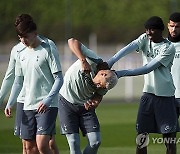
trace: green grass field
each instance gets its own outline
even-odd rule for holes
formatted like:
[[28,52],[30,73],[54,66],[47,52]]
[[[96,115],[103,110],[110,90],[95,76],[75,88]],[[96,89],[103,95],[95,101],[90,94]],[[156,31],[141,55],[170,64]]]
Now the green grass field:
[[[97,112],[101,126],[102,143],[99,150],[98,154],[131,154],[135,153],[136,144],[135,139],[136,134],[135,127],[136,116],[138,107],[138,103],[105,103],[101,102],[103,103],[98,107]],[[14,116],[10,119],[5,118],[2,109],[0,112],[0,154],[21,154],[21,140],[13,135]],[[59,125],[57,119],[57,133],[56,138],[61,154],[68,154],[69,152],[67,142],[65,136],[59,135]],[[165,148],[163,144],[153,144],[151,140],[152,137],[162,137],[158,135],[152,134],[150,137],[150,143],[148,147],[149,154],[165,154]],[[81,137],[82,150],[86,143],[86,138]],[[180,142],[177,146],[179,152],[180,150]]]

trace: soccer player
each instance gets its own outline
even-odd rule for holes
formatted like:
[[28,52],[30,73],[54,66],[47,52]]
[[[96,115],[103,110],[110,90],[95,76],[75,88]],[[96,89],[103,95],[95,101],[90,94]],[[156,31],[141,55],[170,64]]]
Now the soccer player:
[[175,91],[175,97],[178,105],[178,117],[180,113],[180,14],[179,12],[175,12],[171,14],[169,18],[168,29],[169,31],[168,36],[168,40],[172,42],[176,50],[176,51],[173,63],[171,70],[171,71],[173,78],[174,84],[176,88]]
[[[175,100],[174,94],[175,90],[172,77],[170,70],[172,65],[175,52],[175,49],[172,43],[166,39],[162,37],[162,33],[164,29],[164,24],[161,18],[157,16],[153,16],[148,19],[145,23],[145,33],[141,35],[136,39],[116,53],[114,56],[107,61],[110,67],[117,61],[124,56],[136,50],[142,53],[143,66],[139,68],[126,70],[116,71],[118,78],[126,76],[131,76],[144,75],[144,83],[143,94],[140,101],[139,111],[138,111],[136,127],[138,135],[149,133],[161,133],[166,142],[165,142],[167,154],[176,154],[176,144],[174,141],[176,138],[176,134],[178,126],[178,122],[177,118]],[[136,154],[147,154],[147,145],[141,145],[137,145]],[[171,140],[173,142],[167,142]]]
[[[5,97],[7,95],[13,84],[15,76],[15,64],[17,56],[18,51],[16,47],[18,46],[20,49],[20,47],[22,48],[26,47],[21,43],[18,43],[17,45],[13,47],[11,51],[9,64],[7,69],[3,80],[2,83],[0,91],[0,105],[2,104]],[[16,114],[14,130],[14,135],[16,136],[20,136],[20,128],[22,116],[22,112],[24,104],[24,98],[22,92],[21,92],[18,97],[17,100]],[[24,139],[23,141],[22,139],[23,150],[23,154],[26,154],[25,143]]]
[[34,153],[34,154],[39,153],[50,154],[55,152],[54,150],[58,153],[58,149],[50,149],[49,144],[53,142],[55,143],[55,140],[51,141],[55,132],[55,125],[58,109],[58,93],[61,86],[63,82],[63,78],[60,64],[58,51],[54,43],[50,40],[46,38],[41,39],[37,33],[37,27],[31,16],[27,14],[22,14],[17,17],[15,23],[15,28],[19,38],[21,42],[15,47],[16,56],[14,60],[16,64],[15,69],[15,77],[14,82],[10,96],[7,104],[5,110],[5,115],[10,118],[11,114],[11,110],[14,103],[22,87],[24,88],[22,92],[24,99],[24,104],[21,122],[21,133],[20,137],[25,141],[27,154]]
[[97,116],[95,112],[95,109],[98,105],[102,99],[103,95],[110,89],[114,87],[117,83],[118,79],[114,71],[108,70],[99,70],[101,66],[101,68],[108,69],[104,64],[101,58],[97,56],[94,52],[90,50],[76,39],[72,38],[68,40],[68,44],[73,53],[78,57],[78,60],[70,66],[70,67],[66,72],[64,78],[64,82],[62,87],[60,90],[59,113],[60,124],[61,128],[61,133],[66,135],[67,140],[70,148],[70,154],[81,154],[80,143],[79,128],[82,132],[83,136],[87,137],[88,144],[83,151],[83,154],[96,154],[100,145],[101,141],[100,136],[100,128]]

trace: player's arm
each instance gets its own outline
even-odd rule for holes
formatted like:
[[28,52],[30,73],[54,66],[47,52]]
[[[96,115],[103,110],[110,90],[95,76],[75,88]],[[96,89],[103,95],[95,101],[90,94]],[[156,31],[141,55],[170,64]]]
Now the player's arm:
[[98,63],[102,63],[104,61],[101,58],[96,55],[96,53],[89,49],[87,47],[77,40],[73,38],[72,38],[68,40],[68,44],[73,53],[74,53],[81,62],[82,64],[82,69],[85,71],[90,71],[91,69],[89,64],[86,60],[86,58],[88,58],[94,62],[98,64]]
[[63,76],[61,71],[53,74],[54,80],[55,80],[53,85],[51,89],[51,90],[46,98],[42,100],[37,110],[40,114],[41,111],[41,113],[46,111],[49,106],[50,106],[51,102],[58,93],[63,83]]
[[16,101],[17,98],[22,88],[23,84],[23,80],[24,80],[23,76],[16,76],[12,87],[11,92],[9,97],[8,102],[7,104],[4,112],[5,112],[6,117],[10,117],[11,115],[11,110]]
[[107,62],[110,68],[112,67],[115,62],[116,62],[121,58],[134,51],[138,49],[138,46],[136,42],[134,41],[133,41],[127,45],[116,53],[113,57],[110,58]]
[[1,88],[0,91],[0,105],[2,104],[5,97],[7,95],[13,84],[15,76],[15,59],[13,53],[13,49],[11,52],[10,59],[6,73],[2,82]]
[[88,72],[92,71],[91,70],[91,68],[89,64],[86,60],[86,57],[83,53],[81,49],[81,43],[77,40],[73,38],[72,38],[68,40],[68,43],[69,47],[71,50],[77,57],[81,62],[82,66],[82,70]]
[[134,69],[123,70],[117,71],[116,72],[118,78],[126,76],[136,76],[146,74],[156,69],[163,64],[160,63],[160,62],[155,59],[154,59],[147,64],[141,67]]

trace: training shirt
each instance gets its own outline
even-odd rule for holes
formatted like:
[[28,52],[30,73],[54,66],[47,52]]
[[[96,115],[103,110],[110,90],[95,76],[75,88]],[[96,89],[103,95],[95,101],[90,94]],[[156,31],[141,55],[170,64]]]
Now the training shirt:
[[[15,76],[15,66],[18,52],[23,52],[23,50],[27,47],[22,43],[21,42],[19,43],[13,47],[11,51],[10,58],[7,70],[3,80],[2,83],[0,91],[0,103],[1,105],[3,101],[6,95],[7,95],[11,88],[13,84]],[[17,99],[17,102],[24,103],[24,94],[23,89],[24,89],[23,87]]]
[[175,97],[178,98],[180,98],[180,42],[172,42],[176,50],[175,56],[174,57],[173,64],[171,70],[172,75],[175,87],[176,87],[175,93]]
[[[32,49],[26,48],[25,47],[24,52],[22,52],[18,53],[18,56],[16,66],[16,76],[23,76],[24,78],[24,83],[23,83],[25,90],[25,97],[24,110],[34,110],[38,108],[39,102],[43,100],[49,93],[51,89],[54,82],[53,73],[57,73],[57,72],[61,71],[61,67],[59,57],[58,50],[52,40],[51,43],[47,43],[46,41],[42,40],[41,39],[42,43],[37,47]],[[49,107],[58,107],[57,103],[58,101],[58,96],[56,96],[52,101]]]
[[92,79],[94,78],[96,71],[96,67],[98,63],[102,62],[102,59],[99,57],[92,51],[87,48],[83,45],[81,45],[81,49],[83,53],[86,57],[87,62],[90,64],[91,68],[91,74],[82,72],[81,60],[78,60],[70,66],[70,67],[66,72],[64,78],[64,82],[60,90],[60,94],[69,102],[74,104],[78,104],[82,105],[93,96],[94,93],[96,92],[101,95],[103,95],[108,91],[104,89],[97,89],[95,84],[93,83]]
[[135,40],[135,44],[136,42],[139,48],[138,51],[142,52],[143,65],[145,65],[153,59],[155,59],[161,63],[162,65],[153,71],[149,73],[144,75],[144,85],[143,92],[152,93],[158,96],[174,96],[175,88],[173,82],[172,76],[170,72],[173,61],[174,56],[175,52],[175,49],[172,43],[169,41],[165,39],[164,41],[159,43],[155,43],[149,40],[147,34],[144,33]]

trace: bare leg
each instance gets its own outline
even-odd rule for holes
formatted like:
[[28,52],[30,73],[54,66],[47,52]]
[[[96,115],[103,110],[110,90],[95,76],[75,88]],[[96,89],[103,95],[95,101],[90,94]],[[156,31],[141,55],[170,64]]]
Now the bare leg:
[[38,147],[37,149],[36,141],[34,140],[25,140],[25,144],[26,148],[25,146],[26,152],[26,154],[39,154]]
[[59,154],[59,150],[57,144],[56,143],[55,136],[52,136],[52,137],[49,142],[49,146],[51,151],[52,151],[53,154]]
[[40,154],[53,154],[51,150],[50,151],[49,143],[51,136],[49,135],[36,135],[36,141],[38,149]]
[[26,147],[26,141],[22,139],[22,144],[23,154],[27,154]]

